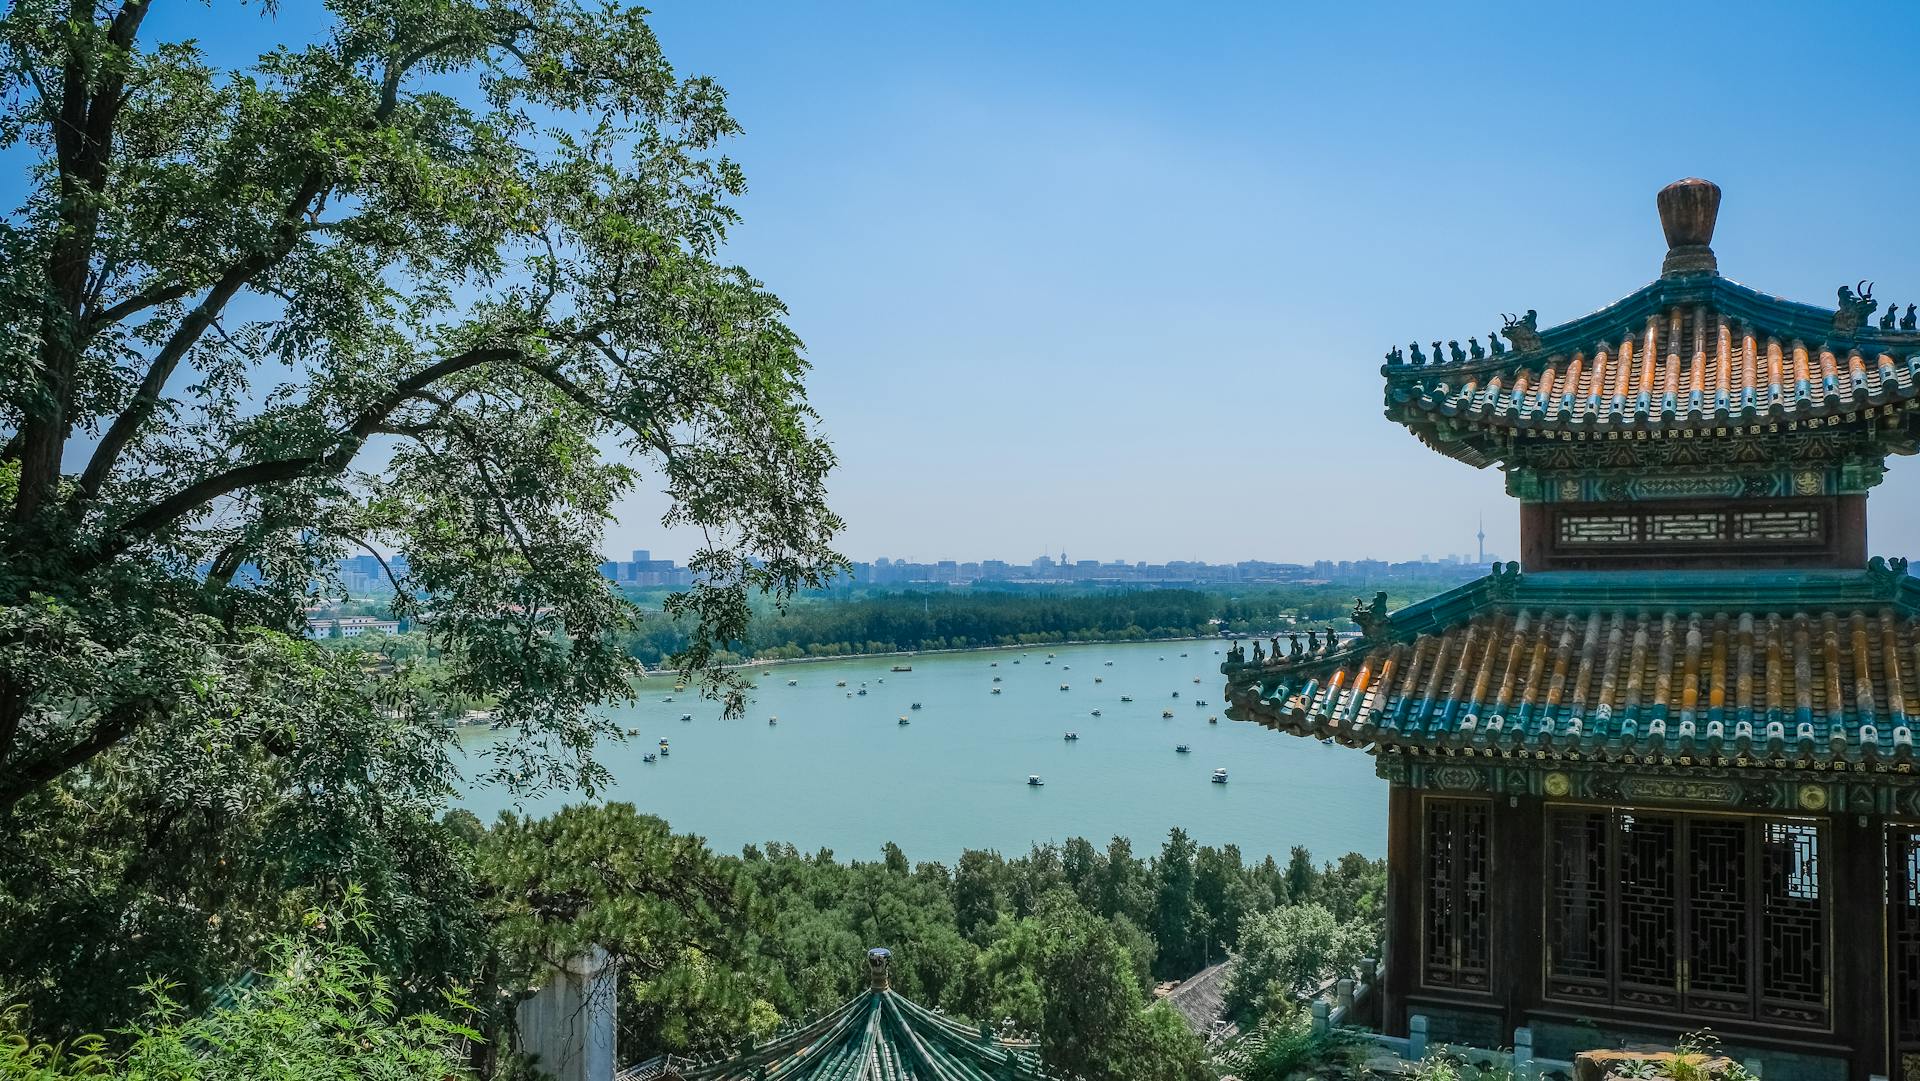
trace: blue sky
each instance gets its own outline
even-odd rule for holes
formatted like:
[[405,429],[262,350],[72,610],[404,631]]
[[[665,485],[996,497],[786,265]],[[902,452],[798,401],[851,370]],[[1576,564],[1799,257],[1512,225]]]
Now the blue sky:
[[[816,366],[812,391],[843,463],[833,487],[853,557],[1029,557],[1050,545],[1079,559],[1387,557],[1470,550],[1476,514],[1486,512],[1490,548],[1514,551],[1517,513],[1496,475],[1438,457],[1382,416],[1378,363],[1389,344],[1486,334],[1501,312],[1536,307],[1549,325],[1606,305],[1656,276],[1664,248],[1652,196],[1673,178],[1706,175],[1726,190],[1716,245],[1726,275],[1784,296],[1830,304],[1837,284],[1873,277],[1883,298],[1920,301],[1920,98],[1914,63],[1920,8],[1735,5],[1476,5],[778,4],[662,3],[655,26],[676,65],[720,79],[746,132],[733,149],[752,183],[733,253],[787,299]],[[1920,462],[1899,458],[1870,502],[1875,552],[1920,548]],[[646,539],[645,513],[617,534]]]
[[[1723,274],[1773,293],[1830,305],[1837,285],[1872,278],[1882,299],[1920,302],[1920,106],[1914,62],[1920,7],[1667,4],[1477,6],[787,3],[692,1],[659,4],[654,25],[677,68],[718,78],[746,132],[729,147],[751,183],[729,253],[787,300],[815,367],[811,394],[842,463],[831,485],[851,558],[1029,558],[1048,548],[1082,559],[1397,558],[1470,549],[1477,514],[1486,513],[1490,549],[1514,551],[1517,513],[1496,475],[1436,456],[1382,416],[1378,363],[1390,344],[1487,334],[1502,312],[1535,308],[1552,325],[1605,305],[1655,277],[1664,251],[1652,195],[1673,178],[1705,175],[1725,189],[1716,245]],[[1870,502],[1873,551],[1900,555],[1920,548],[1920,462],[1899,458]],[[291,1],[273,25],[222,17],[195,30],[220,61],[311,24],[312,11]],[[658,529],[659,500],[642,494],[626,504],[607,546],[683,557],[692,544]]]

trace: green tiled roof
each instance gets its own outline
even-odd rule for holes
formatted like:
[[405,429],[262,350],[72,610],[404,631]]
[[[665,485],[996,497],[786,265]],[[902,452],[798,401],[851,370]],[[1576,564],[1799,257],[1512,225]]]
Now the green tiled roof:
[[1905,768],[1913,762],[1913,726],[1908,706],[1920,699],[1920,585],[1906,575],[1906,562],[1876,560],[1864,571],[1633,571],[1520,573],[1509,564],[1488,577],[1386,616],[1358,615],[1369,633],[1357,642],[1293,653],[1276,640],[1275,657],[1237,647],[1224,665],[1229,717],[1296,734],[1382,749],[1519,752],[1547,757],[1737,759],[1757,766],[1808,767],[1842,761],[1870,768]]
[[858,995],[827,1016],[729,1061],[678,1072],[687,1081],[1024,1081],[1045,1081],[1035,1043],[998,1039],[986,1028],[975,1029],[917,1005],[883,986]]

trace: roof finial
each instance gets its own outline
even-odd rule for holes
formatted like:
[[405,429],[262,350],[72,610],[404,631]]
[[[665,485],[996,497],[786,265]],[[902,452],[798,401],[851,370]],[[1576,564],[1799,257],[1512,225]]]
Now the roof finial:
[[1662,277],[1668,277],[1717,272],[1717,260],[1711,246],[1721,195],[1721,189],[1712,182],[1697,178],[1686,178],[1668,185],[1659,192],[1656,199],[1663,228],[1669,247],[1662,269]]
[[890,977],[889,973],[890,951],[885,948],[876,947],[868,951],[869,976],[871,989],[876,992],[887,991],[890,987]]

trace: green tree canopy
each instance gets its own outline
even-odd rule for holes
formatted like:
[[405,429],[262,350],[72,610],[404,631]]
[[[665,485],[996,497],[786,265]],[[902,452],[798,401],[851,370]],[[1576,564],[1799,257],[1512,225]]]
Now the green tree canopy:
[[298,635],[315,578],[349,549],[404,552],[399,614],[429,627],[460,689],[492,699],[516,729],[496,776],[524,785],[594,781],[595,704],[625,692],[633,663],[615,640],[633,613],[596,574],[603,522],[648,466],[671,501],[666,522],[701,528],[710,541],[692,561],[700,583],[670,607],[698,618],[682,660],[696,669],[745,628],[750,593],[785,594],[834,564],[822,481],[832,462],[803,395],[804,358],[778,299],[719,255],[745,180],[717,146],[736,131],[719,86],[673,73],[640,10],[563,0],[335,0],[317,40],[276,48],[241,70],[216,69],[192,42],[146,40],[147,0],[92,4],[21,0],[0,17],[0,143],[33,161],[27,197],[0,227],[0,811],[151,729],[190,737],[222,721],[211,700],[231,701],[300,654],[248,648],[262,634]]
[[1351,973],[1362,957],[1375,949],[1378,941],[1374,929],[1358,920],[1339,922],[1329,910],[1316,903],[1287,906],[1249,917],[1242,926],[1234,965],[1227,973],[1223,996],[1229,1015],[1255,1017],[1271,1007],[1284,1007],[1297,996],[1317,989],[1328,979]]

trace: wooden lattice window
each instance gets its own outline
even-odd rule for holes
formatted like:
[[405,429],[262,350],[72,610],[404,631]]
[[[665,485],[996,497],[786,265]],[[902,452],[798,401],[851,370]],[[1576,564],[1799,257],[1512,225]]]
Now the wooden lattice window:
[[1423,827],[1423,980],[1428,986],[1483,990],[1490,987],[1490,804],[1483,800],[1430,799],[1425,801]]
[[1830,1024],[1829,902],[1824,889],[1822,828],[1810,821],[1610,810],[1563,810],[1549,813],[1547,828],[1547,995],[1552,998],[1709,1019],[1757,1020],[1820,1030]]
[[1887,833],[1887,959],[1890,1008],[1895,1050],[1899,1055],[1900,1075],[1910,1081],[1920,1078],[1920,827],[1895,827]]

